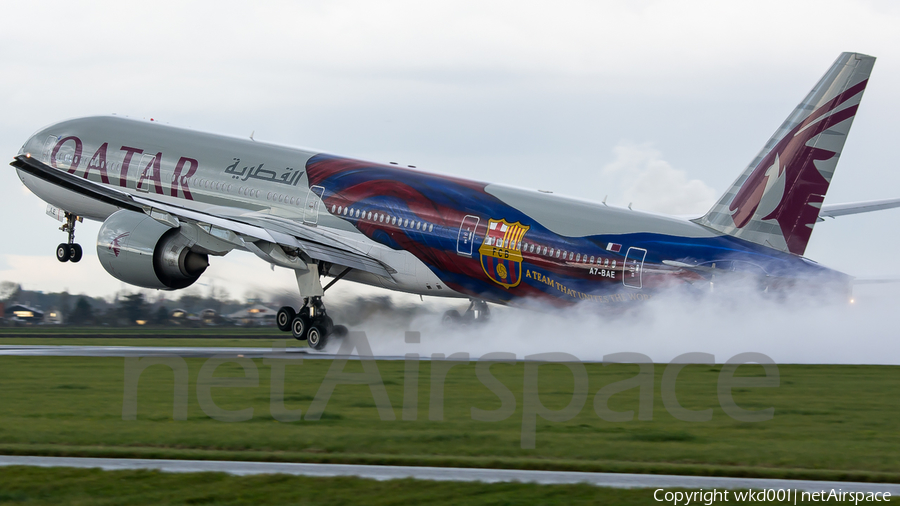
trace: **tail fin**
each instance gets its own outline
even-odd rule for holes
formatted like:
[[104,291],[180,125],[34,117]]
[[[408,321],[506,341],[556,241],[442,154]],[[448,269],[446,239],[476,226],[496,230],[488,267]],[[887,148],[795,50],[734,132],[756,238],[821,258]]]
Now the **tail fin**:
[[856,53],[843,53],[807,96],[794,110],[741,175],[706,215],[694,221],[723,233],[780,250],[800,255],[804,253],[873,66],[876,58]]

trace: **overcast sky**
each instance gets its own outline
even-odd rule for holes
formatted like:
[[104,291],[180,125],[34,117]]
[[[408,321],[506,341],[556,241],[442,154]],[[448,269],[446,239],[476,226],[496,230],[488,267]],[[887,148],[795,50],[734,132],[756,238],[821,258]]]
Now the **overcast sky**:
[[[51,123],[78,116],[115,113],[216,132],[305,147],[382,162],[393,161],[443,173],[564,193],[648,210],[678,213],[702,213],[722,193],[842,51],[858,51],[879,57],[825,203],[900,197],[900,168],[895,160],[900,82],[900,8],[891,1],[756,1],[748,2],[415,2],[411,1],[247,2],[6,2],[0,41],[0,150],[10,161],[30,134]],[[38,198],[28,193],[9,168],[1,171],[0,280],[18,281],[29,289],[107,295],[127,287],[104,272],[93,247],[99,224],[80,224],[76,239],[85,246],[86,257],[79,265],[57,263],[53,249],[65,237]],[[853,275],[900,275],[892,254],[900,245],[897,228],[900,210],[833,219],[817,225],[806,256]],[[235,253],[214,262],[197,287],[222,286],[235,296],[272,289],[295,289],[292,275],[245,254]]]

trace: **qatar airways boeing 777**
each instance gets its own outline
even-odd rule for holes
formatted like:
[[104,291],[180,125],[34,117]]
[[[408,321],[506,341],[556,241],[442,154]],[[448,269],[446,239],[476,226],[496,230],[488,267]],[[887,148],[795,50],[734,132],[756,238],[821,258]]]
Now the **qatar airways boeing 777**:
[[[803,258],[814,224],[823,218],[900,206],[900,199],[831,206],[822,204],[876,58],[845,52],[785,121],[729,189],[704,216],[689,220],[577,200],[542,192],[427,173],[412,168],[370,162],[112,116],[75,119],[51,125],[29,137],[12,163],[25,186],[49,204],[48,211],[63,221],[69,238],[56,249],[59,261],[80,261],[83,249],[74,242],[75,224],[84,218],[102,221],[96,249],[103,267],[115,278],[139,287],[172,290],[188,287],[202,275],[210,259],[237,249],[252,252],[265,261],[294,271],[304,307],[279,309],[278,327],[320,349],[330,334],[346,331],[328,317],[322,300],[325,290],[339,278],[410,293],[471,299],[468,313],[447,312],[447,321],[484,318],[487,303],[524,306],[532,302],[562,306],[580,303],[616,309],[669,286],[709,287],[711,280],[751,279],[760,290],[775,291],[812,283],[849,288],[852,278]],[[322,276],[334,278],[323,287]]]

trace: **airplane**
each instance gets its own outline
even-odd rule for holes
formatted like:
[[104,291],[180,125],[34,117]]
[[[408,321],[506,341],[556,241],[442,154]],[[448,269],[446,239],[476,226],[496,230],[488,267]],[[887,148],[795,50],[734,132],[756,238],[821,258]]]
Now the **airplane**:
[[179,290],[197,281],[213,258],[237,249],[251,252],[268,263],[293,270],[304,304],[301,308],[282,307],[277,314],[278,328],[320,350],[330,337],[347,332],[329,317],[322,299],[326,290],[341,279],[413,294],[470,299],[465,315],[452,309],[443,315],[447,323],[485,321],[490,313],[488,303],[525,307],[555,307],[585,304],[613,312],[675,286],[701,290],[728,279],[750,280],[762,292],[777,292],[805,287],[836,286],[840,293],[849,293],[853,277],[820,265],[803,256],[815,223],[825,218],[898,207],[900,199],[825,206],[824,199],[876,58],[858,53],[843,53],[767,142],[733,184],[706,214],[692,219],[654,214],[532,190],[429,173],[410,166],[370,162],[239,138],[211,134],[116,116],[86,117],[52,124],[29,137],[12,163],[24,185],[49,204],[47,212],[61,220],[69,238],[57,248],[57,260],[79,262],[84,250],[73,240],[76,223],[85,219],[102,221],[96,244],[99,260],[109,274],[129,284],[150,289]]

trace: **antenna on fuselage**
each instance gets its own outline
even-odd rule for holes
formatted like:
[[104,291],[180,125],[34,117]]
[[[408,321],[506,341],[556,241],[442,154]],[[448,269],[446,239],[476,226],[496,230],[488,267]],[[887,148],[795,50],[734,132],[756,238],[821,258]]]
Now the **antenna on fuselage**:
[[254,136],[255,132],[255,130],[251,132],[250,137],[249,135],[250,140],[255,142]]
[[628,207],[629,210],[632,210],[632,202],[630,202],[627,207]]
[[607,201],[608,195],[605,195],[603,201],[602,199],[602,204],[605,206],[607,206]]

